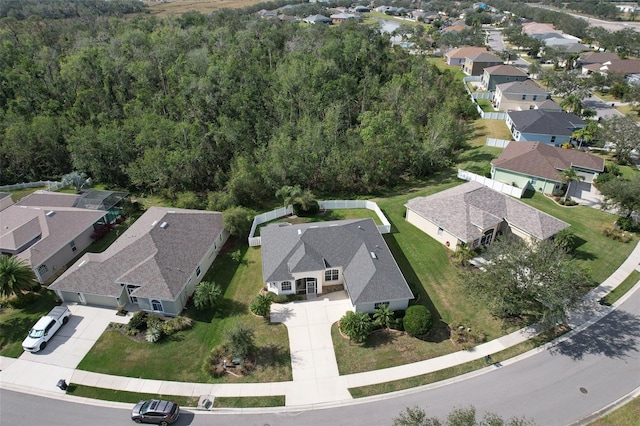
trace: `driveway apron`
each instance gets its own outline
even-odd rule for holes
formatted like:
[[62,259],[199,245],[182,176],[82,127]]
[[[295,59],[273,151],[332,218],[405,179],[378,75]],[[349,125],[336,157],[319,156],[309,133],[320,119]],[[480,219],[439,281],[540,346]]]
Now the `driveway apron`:
[[354,310],[345,292],[343,291],[320,296],[312,300],[283,304],[273,304],[271,310],[271,321],[275,323],[284,323],[287,328],[289,337],[293,380],[292,391],[286,394],[286,405],[301,405],[350,399],[351,397],[344,387],[335,385],[339,375],[331,335],[331,325],[337,321],[349,310]]

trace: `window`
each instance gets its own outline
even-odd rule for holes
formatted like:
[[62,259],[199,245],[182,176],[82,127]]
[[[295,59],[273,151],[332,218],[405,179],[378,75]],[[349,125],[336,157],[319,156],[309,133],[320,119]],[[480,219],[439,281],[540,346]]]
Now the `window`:
[[70,245],[72,252],[75,252],[77,249],[75,242],[76,241],[72,241],[71,240]]
[[330,269],[325,271],[325,281],[337,281],[339,278],[339,270],[337,269]]
[[526,100],[526,94],[523,94],[522,96],[522,100]]
[[201,273],[201,269],[199,265],[196,269],[196,276],[199,277]]
[[532,97],[533,101],[535,101],[537,100],[537,95],[533,95],[533,99]]
[[291,281],[283,281],[281,284],[281,290],[284,291],[289,291],[292,289],[292,285]]
[[439,228],[437,234],[437,235],[442,236],[443,234],[443,230],[444,232],[443,228]]
[[550,141],[551,143],[555,143],[556,139],[556,136],[551,136],[551,140]]
[[43,264],[38,267],[38,273],[41,277],[47,273],[48,271],[47,265]]
[[152,308],[154,311],[158,311],[162,312],[163,310],[163,308],[161,302],[158,300],[152,300]]
[[381,307],[382,306],[386,306],[388,307],[390,303],[387,301],[383,302],[378,302],[374,304],[374,308],[377,309]]

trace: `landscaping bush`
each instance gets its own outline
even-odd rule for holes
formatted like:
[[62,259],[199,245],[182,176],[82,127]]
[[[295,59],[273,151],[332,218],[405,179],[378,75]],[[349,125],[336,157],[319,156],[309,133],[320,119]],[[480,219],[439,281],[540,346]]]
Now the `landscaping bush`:
[[270,293],[271,299],[273,303],[286,303],[294,301],[298,301],[303,299],[303,296],[294,294],[283,295],[283,294],[279,295],[273,294],[275,293]]
[[315,200],[309,200],[303,203],[301,202],[294,202],[292,206],[293,206],[293,212],[298,216],[305,217],[312,216],[318,213],[320,209],[319,203]]
[[157,343],[161,338],[163,334],[160,324],[154,324],[150,326],[149,326],[146,333],[145,337],[147,342],[153,343]]
[[340,320],[339,327],[342,332],[352,340],[358,343],[364,342],[373,329],[373,324],[369,315],[362,312],[358,312],[348,311]]
[[238,357],[244,359],[255,351],[255,333],[253,329],[246,325],[240,323],[233,328],[227,331],[226,335],[227,345],[226,345],[230,353],[234,357]]
[[6,300],[6,305],[12,308],[17,309],[22,309],[30,305],[38,299],[40,295],[39,293],[30,291],[18,296],[13,297]]
[[633,235],[623,230],[619,229],[612,225],[609,225],[604,227],[602,232],[604,236],[623,243],[627,243],[631,241]]
[[637,223],[633,218],[629,217],[621,217],[616,221],[616,225],[621,229],[625,231],[632,232],[638,232],[639,228],[638,224]]
[[128,328],[142,331],[147,328],[147,312],[139,311],[134,313],[129,321]]
[[172,318],[165,321],[161,323],[161,329],[164,334],[168,336],[173,334],[179,331],[190,329],[194,323],[192,319],[184,316],[179,316]]
[[406,332],[414,336],[427,334],[430,330],[432,326],[432,320],[430,311],[424,305],[415,305],[409,307],[406,312],[405,316],[403,320],[403,325]]
[[565,228],[557,233],[553,238],[555,245],[561,248],[568,253],[574,253],[576,246],[577,238],[574,233],[569,230],[569,228]]
[[250,305],[250,309],[253,314],[264,317],[268,316],[270,313],[270,308],[272,301],[270,294],[259,294],[252,302]]
[[561,189],[554,189],[552,192],[552,196],[555,197],[563,197],[565,193],[565,190]]

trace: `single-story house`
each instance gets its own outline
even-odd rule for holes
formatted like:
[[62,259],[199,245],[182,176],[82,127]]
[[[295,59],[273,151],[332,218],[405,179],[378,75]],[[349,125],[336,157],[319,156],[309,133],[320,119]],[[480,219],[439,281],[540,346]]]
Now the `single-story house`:
[[326,293],[338,289],[346,291],[356,311],[372,313],[381,305],[388,305],[391,310],[403,310],[407,308],[409,300],[414,297],[391,252],[373,220],[369,218],[300,224],[296,225],[276,224],[261,228],[261,242],[263,279],[269,291],[278,294],[295,294],[312,295]]
[[333,24],[337,24],[345,22],[349,20],[356,20],[359,18],[357,15],[349,13],[344,12],[340,12],[340,13],[330,15],[330,19],[331,19]]
[[640,61],[633,59],[620,59],[616,60],[612,60],[599,64],[594,64],[584,65],[582,68],[582,74],[588,74],[596,72],[603,75],[614,74],[626,77],[626,76],[640,73]]
[[126,193],[93,190],[82,194],[70,194],[42,191],[37,191],[8,206],[0,211],[0,223],[2,227],[0,234],[0,253],[17,257],[27,262],[34,272],[37,280],[43,284],[52,279],[58,274],[77,256],[93,242],[92,236],[98,229],[115,220],[119,213],[119,204],[126,197]]
[[425,197],[413,198],[406,203],[406,220],[448,248],[454,251],[465,245],[472,249],[490,244],[499,234],[512,234],[528,241],[549,239],[561,230],[568,228],[569,224],[497,191],[476,182],[469,182],[459,186]]
[[521,188],[527,187],[545,194],[551,194],[554,189],[560,189],[563,185],[561,171],[572,167],[583,180],[577,184],[584,186],[587,192],[591,190],[591,185],[596,177],[604,171],[605,163],[604,159],[578,150],[555,147],[539,142],[510,142],[497,159],[492,160],[491,179],[511,184]]
[[481,47],[463,46],[465,47],[456,48],[448,51],[444,56],[445,60],[448,65],[464,65],[466,57],[479,53],[486,52],[488,51],[485,47]]
[[499,84],[517,81],[523,81],[529,79],[528,74],[519,68],[512,65],[502,64],[485,68],[482,75],[482,86],[489,91],[494,91],[497,85]]
[[303,22],[310,24],[318,24],[316,23],[325,24],[331,24],[333,20],[323,15],[317,14],[315,15],[311,15],[303,19]]
[[10,193],[0,192],[0,211],[12,205],[13,203],[12,197]]
[[506,123],[515,141],[537,141],[556,146],[571,142],[571,135],[577,130],[586,127],[586,122],[576,115],[572,113],[550,111],[537,109],[532,110],[516,111],[509,111],[506,115]]
[[[536,109],[546,101],[551,99],[550,93],[531,80],[518,81],[507,83],[503,83],[496,86],[492,101],[496,109],[504,111],[517,110],[523,110]],[[554,102],[557,107],[556,111],[561,111],[560,106]]]
[[197,210],[151,207],[110,246],[103,253],[86,253],[49,287],[63,301],[117,308],[132,305],[136,309],[173,316],[180,314],[227,239],[229,233],[223,229],[222,213]]
[[479,53],[472,55],[466,57],[464,63],[463,68],[463,72],[468,75],[475,76],[479,76],[483,74],[485,68],[491,67],[504,64],[504,61],[499,57],[491,53],[485,52],[483,53]]
[[620,59],[618,54],[614,52],[597,52],[591,51],[580,55],[576,62],[576,67],[581,67],[585,65],[594,64],[601,64],[606,62]]

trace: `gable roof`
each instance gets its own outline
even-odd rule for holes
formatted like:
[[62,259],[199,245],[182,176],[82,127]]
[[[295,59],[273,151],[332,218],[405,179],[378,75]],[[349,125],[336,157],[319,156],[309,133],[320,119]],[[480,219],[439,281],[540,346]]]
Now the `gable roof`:
[[586,64],[587,63],[603,63],[608,61],[620,59],[618,54],[614,52],[588,52],[583,54],[579,57],[578,62]]
[[459,48],[453,49],[446,53],[445,56],[451,58],[460,59],[468,57],[468,56],[483,52],[487,52],[487,49],[484,47],[465,46]]
[[[394,300],[412,299],[413,295],[386,243],[372,219],[347,220],[301,224],[297,225],[275,224],[261,229],[261,240],[263,281],[268,282],[291,280],[292,274],[323,270],[334,267],[342,267],[347,291],[353,304],[370,303]],[[375,258],[370,254],[375,252]]]
[[533,81],[529,79],[522,81],[509,82],[496,85],[496,90],[500,90],[504,94],[508,93],[519,94],[538,94],[547,96],[548,92]]
[[519,132],[524,133],[570,136],[576,128],[584,127],[586,124],[581,118],[572,113],[547,111],[543,110],[527,110],[525,111],[511,111],[507,113]]
[[510,142],[498,158],[490,161],[494,167],[559,182],[561,181],[560,172],[571,167],[576,167],[591,170],[597,172],[603,172],[605,163],[604,159],[587,153],[571,149],[566,149],[555,147],[539,142]]
[[102,254],[86,253],[48,288],[108,296],[120,296],[124,284],[141,286],[130,294],[139,297],[157,298],[164,300],[176,300],[186,285],[188,280],[223,229],[221,213],[195,210],[151,207],[109,247]]
[[547,111],[562,111],[562,109],[559,104],[554,101],[551,99],[546,99],[546,100],[539,104],[538,104],[536,109]]
[[75,207],[81,195],[44,191],[39,190],[28,195],[22,198],[14,204],[25,206],[36,206],[59,207]]
[[561,230],[567,228],[569,224],[525,204],[509,196],[505,195],[476,182],[470,182],[426,197],[420,197],[409,200],[405,207],[450,233],[463,242],[471,242],[481,237],[484,230],[498,225],[504,221],[538,239],[546,239],[554,235]]
[[619,59],[605,62],[600,66],[600,71],[604,71],[612,73],[621,74],[631,74],[640,73],[640,61],[633,59]]
[[38,266],[88,229],[105,215],[107,211],[97,210],[91,210],[69,207],[50,207],[28,206],[14,204],[0,212],[0,222],[2,226],[0,233],[0,250],[4,252],[14,254],[34,267]]
[[484,62],[488,63],[493,62],[503,62],[503,60],[499,57],[491,53],[487,52],[482,52],[480,53],[472,54],[465,59],[467,59],[474,62]]
[[519,68],[511,65],[500,64],[502,65],[498,65],[485,68],[484,71],[490,75],[503,76],[523,76],[527,78],[528,74]]

